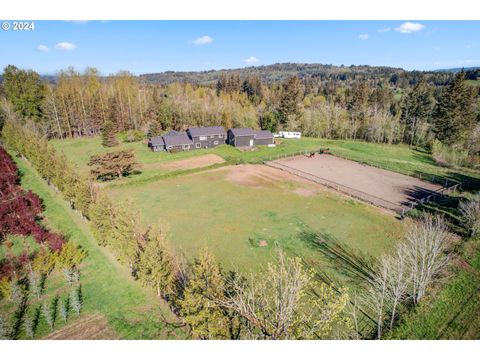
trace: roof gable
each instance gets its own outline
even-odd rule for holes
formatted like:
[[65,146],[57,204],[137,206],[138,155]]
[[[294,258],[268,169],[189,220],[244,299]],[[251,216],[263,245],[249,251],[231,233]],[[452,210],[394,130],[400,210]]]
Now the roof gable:
[[165,143],[165,146],[172,146],[187,145],[191,145],[194,143],[186,133],[180,133],[176,135],[173,135],[163,136],[163,139]]
[[198,127],[190,128],[187,130],[192,137],[205,136],[217,135],[221,135],[225,134],[225,129],[221,126],[211,126],[209,127]]
[[234,136],[254,136],[255,134],[252,128],[232,128],[230,130]]

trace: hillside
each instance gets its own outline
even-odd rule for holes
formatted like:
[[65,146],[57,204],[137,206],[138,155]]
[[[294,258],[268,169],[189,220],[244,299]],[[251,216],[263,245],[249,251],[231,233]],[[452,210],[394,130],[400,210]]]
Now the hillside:
[[272,83],[277,81],[286,79],[293,76],[297,76],[301,78],[308,77],[330,78],[333,77],[341,80],[356,75],[369,75],[369,77],[382,77],[405,72],[404,69],[381,66],[377,67],[365,65],[340,66],[321,64],[289,63],[278,63],[270,65],[245,67],[245,68],[215,70],[192,72],[183,72],[169,71],[158,73],[143,74],[139,76],[150,83],[167,84],[177,82],[184,82],[202,84],[209,84],[217,81],[221,75],[228,75],[235,74],[243,78],[250,76],[258,76],[264,83]]

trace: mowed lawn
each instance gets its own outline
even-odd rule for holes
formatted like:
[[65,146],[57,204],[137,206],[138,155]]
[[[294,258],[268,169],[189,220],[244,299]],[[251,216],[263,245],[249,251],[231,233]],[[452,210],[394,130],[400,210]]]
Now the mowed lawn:
[[166,179],[141,185],[107,188],[111,195],[118,200],[132,200],[140,210],[145,223],[150,224],[166,222],[169,227],[170,242],[190,259],[194,258],[201,248],[205,246],[212,250],[225,268],[237,268],[244,271],[261,269],[273,256],[279,247],[290,254],[312,259],[320,257],[301,238],[302,231],[309,230],[317,231],[336,238],[361,251],[375,256],[387,251],[403,233],[404,223],[396,219],[393,215],[357,201],[335,194],[316,185],[297,181],[291,178],[275,178],[283,172],[260,165],[239,165]]

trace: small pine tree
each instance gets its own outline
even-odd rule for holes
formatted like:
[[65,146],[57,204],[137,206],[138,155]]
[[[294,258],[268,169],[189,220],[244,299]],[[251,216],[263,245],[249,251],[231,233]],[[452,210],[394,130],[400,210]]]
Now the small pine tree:
[[105,147],[112,147],[117,146],[119,142],[118,142],[115,125],[112,121],[108,120],[109,121],[106,121],[102,130],[102,145]]
[[42,305],[41,312],[42,310],[42,315],[45,320],[50,327],[52,329],[53,329],[54,323],[53,313],[51,305],[51,303],[47,301],[45,301]]
[[141,254],[137,268],[137,274],[141,282],[146,286],[156,290],[158,296],[167,297],[175,294],[176,282],[176,278],[173,257],[165,241],[164,235],[158,228],[151,228],[147,235],[147,242]]
[[162,131],[160,123],[157,121],[152,121],[149,126],[148,135],[149,138],[153,137],[158,136],[160,135]]
[[12,330],[12,329],[7,319],[1,314],[0,315],[0,340],[7,340],[11,338]]
[[70,306],[72,310],[74,310],[77,315],[77,317],[80,313],[82,306],[81,296],[81,292],[80,287],[77,288],[72,290],[70,294],[69,301]]
[[185,319],[186,323],[190,326],[193,336],[202,339],[228,339],[228,320],[216,302],[224,297],[224,279],[220,269],[216,263],[214,257],[209,251],[205,249],[195,263],[192,276],[184,292],[184,299],[180,302],[181,308],[181,312]]
[[41,275],[37,272],[32,270],[29,274],[28,278],[29,284],[29,289],[31,293],[39,299],[42,293],[42,282]]
[[66,322],[67,322],[68,318],[69,302],[69,298],[68,298],[63,301],[60,301],[59,307],[60,315],[63,321]]
[[24,315],[23,324],[23,328],[25,332],[26,336],[32,339],[35,337],[35,333],[34,324],[32,320],[28,314],[26,314]]

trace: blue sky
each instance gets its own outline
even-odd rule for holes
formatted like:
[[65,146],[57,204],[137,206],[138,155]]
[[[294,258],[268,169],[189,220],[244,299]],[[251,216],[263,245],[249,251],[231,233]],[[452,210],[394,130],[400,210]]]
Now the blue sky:
[[52,74],[71,65],[81,71],[87,66],[97,67],[104,76],[121,70],[127,70],[137,74],[170,70],[181,71],[191,71],[242,67],[254,65],[265,65],[280,62],[302,62],[341,65],[361,64],[394,66],[422,70],[457,67],[480,66],[480,21],[240,21],[92,21],[88,22],[36,21],[34,31],[0,30],[0,67],[12,64],[24,68],[31,68],[43,74]]

